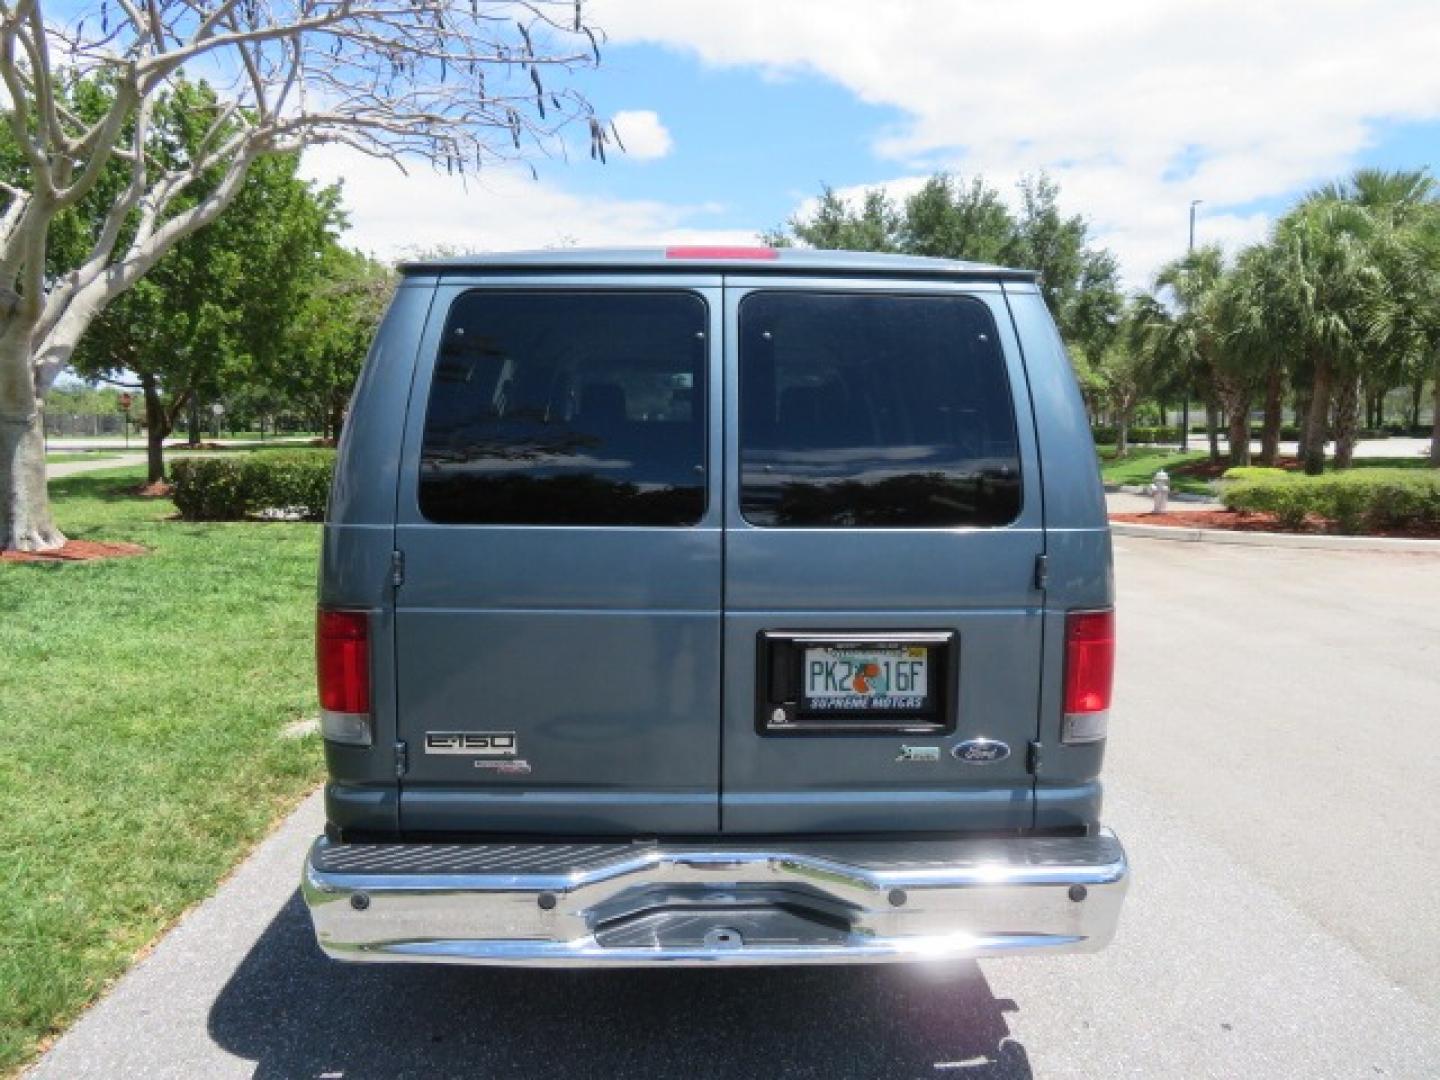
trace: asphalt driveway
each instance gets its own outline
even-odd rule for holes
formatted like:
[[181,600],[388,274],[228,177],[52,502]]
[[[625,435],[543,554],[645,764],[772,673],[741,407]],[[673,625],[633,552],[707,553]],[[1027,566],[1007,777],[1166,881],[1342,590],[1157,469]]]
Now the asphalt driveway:
[[1097,956],[984,961],[943,968],[562,973],[333,965],[316,951],[294,887],[305,845],[320,825],[313,799],[50,1051],[35,1072],[42,1077],[202,1076],[892,1077],[961,1076],[1433,1076],[1440,1072],[1440,756],[1440,557],[1232,547],[1118,538],[1121,657],[1110,753],[1107,817],[1127,843],[1137,874],[1118,939]]

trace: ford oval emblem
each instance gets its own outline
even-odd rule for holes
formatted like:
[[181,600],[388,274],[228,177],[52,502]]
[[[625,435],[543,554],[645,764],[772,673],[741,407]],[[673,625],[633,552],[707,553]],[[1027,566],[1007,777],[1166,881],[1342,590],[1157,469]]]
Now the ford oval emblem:
[[965,741],[954,745],[951,752],[956,759],[966,764],[991,764],[1006,760],[1011,752],[1009,745],[1001,741],[985,738],[978,738]]

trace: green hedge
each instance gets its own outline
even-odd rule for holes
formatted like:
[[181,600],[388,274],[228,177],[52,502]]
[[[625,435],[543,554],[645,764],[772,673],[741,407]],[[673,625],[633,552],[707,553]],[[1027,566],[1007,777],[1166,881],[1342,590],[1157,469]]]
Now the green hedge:
[[[1180,429],[1176,427],[1132,426],[1127,431],[1129,443],[1176,443],[1180,441]],[[1118,442],[1118,429],[1112,426],[1092,427],[1092,435],[1097,444],[1114,444]]]
[[1229,469],[1221,500],[1228,509],[1274,513],[1284,529],[1299,529],[1310,515],[1330,520],[1340,533],[1353,534],[1400,528],[1440,528],[1440,474],[1405,470],[1374,469],[1314,477],[1261,468]]
[[310,520],[323,519],[334,466],[334,452],[321,450],[303,451],[266,451],[201,458],[181,458],[171,465],[172,498],[184,519],[202,521],[236,521],[269,511]]

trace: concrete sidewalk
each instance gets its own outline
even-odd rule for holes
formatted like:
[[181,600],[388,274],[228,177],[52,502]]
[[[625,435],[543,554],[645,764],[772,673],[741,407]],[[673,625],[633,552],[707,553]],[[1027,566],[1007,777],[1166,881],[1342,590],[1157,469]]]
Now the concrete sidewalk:
[[[1129,514],[1150,513],[1153,507],[1153,500],[1151,496],[1124,492],[1106,492],[1107,509],[1109,513],[1125,513]],[[1222,510],[1223,506],[1217,501],[1179,501],[1171,499],[1168,509],[1179,512],[1201,512]]]
[[[1421,457],[1428,455],[1431,443],[1430,438],[1417,438],[1406,436],[1394,436],[1390,438],[1359,440],[1355,448],[1355,457],[1360,458]],[[1208,441],[1204,434],[1192,435],[1190,441],[1190,451],[1202,451],[1208,448]],[[1299,445],[1293,440],[1280,442],[1279,449],[1282,456],[1296,456]],[[1137,448],[1178,450],[1178,444],[1157,445],[1132,443],[1132,449]],[[1223,454],[1228,454],[1228,437],[1222,433],[1219,438],[1219,446]],[[1258,455],[1262,446],[1257,438],[1251,441],[1251,452]],[[1327,456],[1334,453],[1335,445],[1333,441],[1325,443]]]
[[[123,452],[137,448],[143,451],[146,440],[140,435],[132,436],[128,448],[121,436],[60,436],[49,438],[46,442],[47,450],[52,452],[94,451]],[[202,442],[227,447],[256,448],[274,445],[306,445],[318,437],[313,435],[297,436],[281,435],[259,439],[213,438],[206,436]],[[184,450],[189,444],[184,437],[168,439],[165,443],[166,450]]]
[[69,462],[47,465],[47,480],[54,480],[85,473],[144,464],[146,460],[146,454],[122,454],[112,456],[108,455],[93,461]]

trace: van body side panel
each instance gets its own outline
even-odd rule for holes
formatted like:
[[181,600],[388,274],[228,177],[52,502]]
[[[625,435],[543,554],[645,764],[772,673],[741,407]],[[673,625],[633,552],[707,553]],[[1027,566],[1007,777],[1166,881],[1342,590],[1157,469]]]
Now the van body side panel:
[[[1060,742],[1064,667],[1064,624],[1066,611],[1112,607],[1114,602],[1113,563],[1104,496],[1094,445],[1079,389],[1052,318],[1036,286],[1007,282],[1004,287],[1036,402],[1038,439],[1045,466],[1049,579],[1046,597],[1046,653],[1042,667],[1039,739],[1043,747],[1043,764],[1036,783],[1036,827],[1097,827],[1101,805],[1100,777],[1105,741],[1068,746]],[[1118,634],[1124,642],[1123,620]]]
[[[751,297],[777,294],[962,301],[982,308],[987,347],[1000,349],[1022,485],[1019,511],[1010,523],[993,527],[774,527],[748,522],[742,507],[741,444],[747,437],[737,406],[727,413],[725,620],[725,683],[721,821],[726,834],[1027,830],[1033,821],[1033,782],[1026,754],[1037,724],[1043,598],[1035,583],[1036,558],[1045,548],[1038,452],[1023,369],[1001,290],[996,283],[768,278],[757,276],[726,279],[726,397],[732,404],[745,400],[743,348],[762,347],[770,330],[752,326],[748,345],[742,345],[745,305]],[[945,674],[953,707],[953,728],[914,735],[863,731],[782,734],[757,730],[757,689],[770,677],[756,639],[775,632],[860,633],[880,638],[909,631],[949,634],[954,662]],[[903,355],[858,356],[836,380],[853,384],[798,393],[777,389],[779,434],[795,426],[784,415],[789,406],[817,396],[854,402],[862,379],[873,402],[882,400],[885,365],[901,375]],[[853,425],[903,425],[896,414],[920,407],[913,397],[857,411]],[[998,760],[967,762],[951,752],[973,739],[1001,741],[1009,754]],[[775,348],[785,348],[784,329],[775,330]],[[964,362],[959,341],[953,363]],[[825,461],[823,446],[810,460]]]
[[[409,765],[402,784],[401,821],[404,830],[593,835],[713,833],[718,827],[721,563],[721,402],[701,386],[718,386],[719,282],[678,276],[588,275],[443,279],[421,348],[399,472],[396,544],[405,554],[405,576],[395,607],[401,739],[407,742]],[[618,468],[667,438],[655,404],[640,405],[635,384],[583,382],[586,364],[631,362],[609,333],[567,345],[571,323],[517,316],[491,345],[484,342],[506,303],[541,305],[603,294],[625,305],[641,294],[683,299],[701,312],[696,327],[659,350],[697,349],[704,376],[692,389],[676,376],[665,407],[681,410],[706,433],[686,474],[706,485],[704,511],[688,525],[473,523],[434,520],[425,514],[422,463],[430,388],[460,392],[469,378],[494,377],[494,416],[513,415],[515,429],[552,431],[551,414],[574,408],[577,421],[625,429],[598,447],[565,445],[538,454],[568,463],[594,457],[597,470]],[[500,474],[497,500],[531,497],[506,480],[507,452],[488,449],[508,421],[500,419],[469,449],[461,446],[451,461],[431,456],[423,467],[464,478],[476,453]],[[583,488],[576,499],[530,505],[531,513],[563,515],[573,503],[605,511]],[[469,328],[468,344],[444,343],[450,388],[435,381],[444,337]],[[446,328],[461,302],[495,314]],[[537,455],[527,451],[510,455],[523,471]],[[613,338],[636,329],[616,315]],[[504,364],[497,376],[477,375],[491,362]]]
[[327,819],[340,829],[382,833],[398,830],[398,790],[393,749],[397,733],[391,562],[394,537],[394,497],[405,418],[403,404],[409,395],[417,350],[434,290],[432,283],[407,279],[400,284],[381,323],[353,393],[336,456],[336,467],[323,534],[319,602],[324,606],[368,610],[371,621],[371,712],[375,735],[370,748],[324,743],[330,780],[326,788]]

